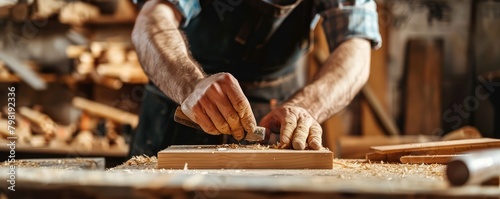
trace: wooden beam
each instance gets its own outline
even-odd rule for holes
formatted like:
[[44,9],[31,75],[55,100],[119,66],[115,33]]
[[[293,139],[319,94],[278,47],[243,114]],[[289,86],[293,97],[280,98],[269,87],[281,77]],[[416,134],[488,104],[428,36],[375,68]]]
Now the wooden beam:
[[453,141],[443,141],[424,143],[407,144],[383,146],[371,147],[371,149],[376,151],[371,153],[366,154],[366,159],[372,161],[377,161],[400,162],[402,157],[412,155],[412,156],[419,155],[447,155],[458,154],[474,150],[492,148],[500,148],[500,139],[484,138],[480,139],[455,140]]
[[491,148],[496,147],[500,147],[500,139],[484,138],[478,139],[455,140],[451,141],[441,141],[424,143],[406,144],[399,145],[379,146],[375,146],[370,148],[378,152],[388,153],[393,152],[423,151],[434,150],[449,149],[449,148],[453,149],[468,148],[472,149],[476,147],[489,147]]
[[403,156],[399,159],[401,163],[418,164],[423,164],[421,163],[428,164],[444,164],[448,163],[451,159],[462,156],[465,156],[463,155],[455,154],[452,154],[448,155],[414,155],[416,156],[411,155],[407,156]]
[[158,153],[158,168],[173,169],[181,169],[185,168],[194,169],[333,169],[333,154],[329,149],[315,150],[298,150],[278,149],[266,148],[259,145],[236,145],[238,148],[226,147],[220,147],[212,145],[201,145],[197,146],[193,145],[182,145],[178,146],[172,146]]

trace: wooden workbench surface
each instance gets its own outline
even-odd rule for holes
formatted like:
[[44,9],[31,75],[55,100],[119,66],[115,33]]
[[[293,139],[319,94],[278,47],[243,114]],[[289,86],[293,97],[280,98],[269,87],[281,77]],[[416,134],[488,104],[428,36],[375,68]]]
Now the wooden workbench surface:
[[[500,194],[500,186],[470,186],[454,188],[449,186],[444,175],[445,165],[368,163],[361,160],[334,160],[333,169],[323,170],[246,170],[236,169],[214,170],[190,170],[189,168],[178,170],[156,169],[156,158],[133,158],[123,165],[104,171],[67,170],[40,168],[18,168],[16,175],[16,192],[6,192],[15,198],[26,196],[38,198],[42,197],[53,198],[57,196],[69,198],[158,198],[162,197],[183,198],[309,198],[365,198],[369,197],[380,198],[394,198],[409,197],[428,198],[461,197],[471,198],[484,197],[498,198]],[[7,179],[8,168],[0,166],[0,175],[2,179]],[[2,189],[6,191],[7,184],[3,180]]]

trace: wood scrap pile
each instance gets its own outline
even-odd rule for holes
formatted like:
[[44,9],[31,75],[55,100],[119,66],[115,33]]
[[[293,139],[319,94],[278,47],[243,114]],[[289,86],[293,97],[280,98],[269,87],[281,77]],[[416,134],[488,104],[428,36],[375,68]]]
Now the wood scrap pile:
[[[24,106],[18,108],[15,120],[15,134],[17,137],[17,143],[21,146],[61,148],[74,148],[81,152],[90,151],[104,151],[109,150],[128,151],[128,146],[126,139],[130,134],[132,129],[136,127],[138,120],[138,116],[103,104],[77,97],[73,99],[73,106],[82,110],[79,121],[66,125],[59,124],[43,113],[43,108],[39,106],[29,107]],[[7,141],[7,137],[11,136],[7,130],[8,120],[0,117],[0,139]]]
[[468,151],[491,148],[500,148],[500,139],[484,138],[480,138],[478,139],[466,139],[460,140],[440,141],[424,143],[406,144],[396,145],[378,146],[370,147],[374,152],[366,154],[366,159],[370,161],[401,162],[402,163],[446,163],[451,159],[458,156],[463,153]]
[[[101,1],[95,1],[77,0],[73,1],[61,0],[14,0],[10,1],[0,1],[0,20],[8,19],[16,22],[20,22],[28,20],[42,20],[54,18],[58,19],[60,23],[76,26],[80,26],[88,22],[101,21],[114,21],[127,22],[134,21],[136,14],[132,2],[125,0]],[[120,12],[116,12],[116,10],[120,10]]]
[[66,52],[67,56],[75,60],[75,76],[79,79],[90,77],[94,82],[114,89],[118,89],[122,87],[123,83],[147,83],[148,79],[140,65],[135,51],[127,44],[119,42],[92,42],[86,46],[69,46]]
[[[85,8],[80,10],[84,10],[88,14],[82,15],[78,15],[73,11],[74,17],[85,17],[85,19],[93,17],[97,17],[99,14],[99,10],[94,6],[90,4],[81,2],[69,2],[62,0],[35,0],[31,1],[8,1],[4,3],[0,3],[0,19],[10,18],[14,21],[18,22],[22,21],[29,20],[45,19],[58,14],[66,10],[71,10],[76,11],[70,8],[76,6],[80,8]],[[94,12],[90,11],[94,10]]]

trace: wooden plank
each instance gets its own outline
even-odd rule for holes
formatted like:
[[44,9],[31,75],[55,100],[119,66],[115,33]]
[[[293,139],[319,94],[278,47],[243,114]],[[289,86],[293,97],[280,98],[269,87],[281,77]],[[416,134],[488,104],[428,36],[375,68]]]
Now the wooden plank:
[[450,141],[444,141],[424,143],[405,144],[399,145],[382,146],[370,148],[376,152],[366,154],[365,159],[372,161],[377,161],[400,162],[402,156],[439,155],[446,155],[457,154],[466,152],[474,150],[492,148],[500,148],[500,140],[496,139],[486,138],[479,139],[458,140]]
[[399,159],[401,163],[420,164],[424,163],[427,164],[444,164],[448,163],[451,159],[462,156],[466,156],[464,155],[454,154],[451,154],[447,155],[413,155],[403,156]]
[[158,153],[158,168],[173,169],[181,169],[186,167],[190,169],[329,169],[333,168],[333,154],[329,149],[315,150],[301,150],[275,149],[263,147],[259,145],[251,145],[249,146],[239,145],[235,148],[229,147],[223,147],[211,145],[181,145],[177,146],[172,146]]
[[404,134],[425,134],[430,135],[435,134],[435,129],[441,128],[442,116],[441,105],[442,84],[443,50],[443,44],[442,40],[419,39],[413,39],[408,42],[407,65],[405,73],[406,79],[404,102],[405,106],[405,115]]
[[129,124],[134,128],[137,126],[139,119],[137,115],[126,111],[124,111],[114,107],[108,106],[104,104],[88,100],[84,98],[79,97],[75,97],[72,101],[73,106],[79,108],[99,117],[107,118],[119,123],[124,124]]
[[486,138],[482,138],[478,139],[455,140],[449,141],[441,141],[424,143],[404,144],[400,145],[378,146],[371,147],[371,149],[379,152],[388,153],[397,152],[418,151],[441,150],[450,149],[454,149],[459,151],[461,148],[459,147],[470,147],[470,149],[486,147],[487,148],[493,148],[500,147],[500,139]]
[[472,126],[465,126],[461,128],[453,131],[449,133],[442,137],[442,140],[456,140],[471,139],[475,139],[482,138],[482,136],[478,129]]
[[[440,138],[436,136],[416,135],[403,135],[401,136],[394,136],[390,137],[386,136],[343,136],[339,138],[340,144],[340,150],[342,158],[359,159],[363,159],[367,153],[371,152],[370,147],[374,146],[391,145],[405,144],[414,143],[422,143],[436,141]],[[338,158],[340,157],[334,156]]]

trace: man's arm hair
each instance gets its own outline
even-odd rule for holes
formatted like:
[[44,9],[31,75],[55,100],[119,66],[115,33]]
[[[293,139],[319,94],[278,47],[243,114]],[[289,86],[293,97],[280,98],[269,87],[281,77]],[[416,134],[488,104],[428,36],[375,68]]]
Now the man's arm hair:
[[284,104],[294,105],[305,108],[320,124],[340,111],[350,103],[354,97],[361,89],[368,80],[370,67],[370,53],[371,51],[370,44],[366,39],[354,38],[345,41],[336,48],[316,74],[312,82],[300,90]]
[[182,17],[178,11],[168,2],[157,0],[147,1],[137,18],[132,35],[132,41],[136,49],[141,64],[145,72],[153,83],[171,99],[180,104],[193,92],[195,85],[205,77],[205,75],[201,68],[191,56],[182,32],[178,29]]

